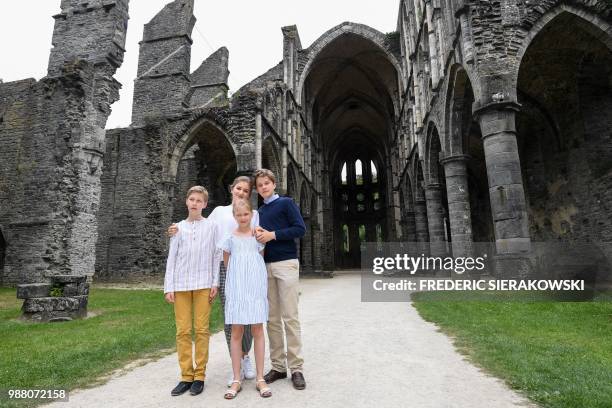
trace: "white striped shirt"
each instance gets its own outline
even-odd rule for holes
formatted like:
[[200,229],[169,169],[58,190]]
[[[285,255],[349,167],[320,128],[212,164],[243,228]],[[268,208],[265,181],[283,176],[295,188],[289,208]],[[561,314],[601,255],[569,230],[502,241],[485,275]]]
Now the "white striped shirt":
[[164,293],[180,291],[188,291],[209,288],[219,285],[219,265],[221,258],[221,252],[217,250],[216,245],[220,239],[218,226],[214,221],[204,218],[197,221],[190,221],[184,220],[178,223],[178,233],[171,238],[164,284]]

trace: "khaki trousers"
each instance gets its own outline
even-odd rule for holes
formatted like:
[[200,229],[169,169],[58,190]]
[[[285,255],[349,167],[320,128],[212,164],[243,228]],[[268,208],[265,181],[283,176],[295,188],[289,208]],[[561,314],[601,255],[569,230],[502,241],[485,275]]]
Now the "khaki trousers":
[[[208,361],[209,343],[210,334],[209,327],[209,322],[211,306],[209,302],[210,289],[201,289],[199,290],[174,292],[175,300],[174,306],[176,325],[176,335],[177,351],[182,381],[191,382],[195,380],[205,381],[206,365]],[[192,317],[195,331],[195,370],[193,364],[192,338]]]
[[[299,261],[296,259],[267,263],[268,284],[269,317],[267,327],[272,368],[280,372],[287,372],[287,365],[291,371],[302,371],[303,360],[302,355],[301,329],[298,312],[299,288]],[[283,333],[283,325],[286,336],[287,350],[285,353],[285,337]]]

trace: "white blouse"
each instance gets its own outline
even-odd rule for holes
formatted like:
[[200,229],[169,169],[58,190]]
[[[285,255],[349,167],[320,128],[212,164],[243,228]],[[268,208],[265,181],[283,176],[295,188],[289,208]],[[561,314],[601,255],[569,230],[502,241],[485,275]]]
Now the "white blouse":
[[[225,237],[226,235],[230,234],[238,228],[238,224],[233,215],[232,206],[231,204],[226,206],[217,206],[212,212],[209,216],[208,219],[215,221],[219,228],[219,241]],[[253,210],[253,216],[251,222],[251,227],[254,228],[259,226],[259,215],[257,211]]]

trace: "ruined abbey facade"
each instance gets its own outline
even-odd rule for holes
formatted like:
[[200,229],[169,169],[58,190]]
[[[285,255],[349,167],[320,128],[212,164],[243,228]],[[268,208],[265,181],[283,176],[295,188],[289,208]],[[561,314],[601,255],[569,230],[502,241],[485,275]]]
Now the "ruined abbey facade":
[[130,127],[105,131],[105,123],[120,85],[112,76],[122,60],[128,14],[128,0],[63,0],[56,22],[47,77],[0,84],[0,284],[45,283],[54,275],[77,275],[116,281],[162,278],[167,248],[166,226],[184,216],[184,193],[189,185],[202,184],[211,191],[209,209],[229,203],[228,185],[234,177],[265,166],[278,174],[278,192],[292,196],[302,210],[308,231],[299,244],[303,272],[320,273],[359,266],[362,241],[410,241],[427,243],[432,253],[468,254],[474,242],[494,242],[499,261],[527,256],[533,241],[612,241],[612,5],[607,0],[400,0],[396,31],[386,34],[361,24],[346,22],[331,28],[310,45],[302,44],[296,26],[283,27],[283,61],[228,96],[228,50],[222,47],[190,73],[194,0],[171,1],[143,29]]

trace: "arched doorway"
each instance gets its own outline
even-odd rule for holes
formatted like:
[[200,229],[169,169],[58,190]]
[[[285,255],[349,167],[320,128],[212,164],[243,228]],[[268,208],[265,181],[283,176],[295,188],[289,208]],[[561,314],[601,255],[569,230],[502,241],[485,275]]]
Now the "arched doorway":
[[224,133],[220,128],[209,121],[205,120],[196,125],[177,148],[183,150],[175,155],[181,158],[176,162],[175,190],[172,213],[174,221],[186,218],[187,212],[185,205],[185,194],[190,186],[197,185],[202,185],[208,190],[209,194],[208,206],[203,213],[207,217],[217,205],[228,205],[231,201],[231,195],[229,188],[237,173],[236,157],[232,147]]
[[[446,123],[448,136],[445,147],[446,153],[444,160],[457,179],[455,190],[446,188],[450,195],[454,193],[458,211],[448,211],[459,213],[459,217],[450,214],[452,236],[454,241],[463,240],[467,252],[471,242],[494,242],[495,238],[491,211],[487,173],[482,136],[479,123],[473,118],[472,107],[474,103],[474,93],[471,82],[465,69],[457,64],[451,71],[451,81],[449,85],[447,115]],[[468,217],[464,217],[461,213],[466,210],[461,205],[469,207]],[[463,173],[468,180],[458,180],[464,178]],[[461,194],[461,189],[466,191]],[[465,221],[470,221],[468,226]],[[453,248],[458,244],[455,242]]]
[[612,141],[610,137],[610,117],[612,110],[612,39],[609,34],[610,26],[599,27],[569,11],[562,11],[537,31],[523,55],[518,75],[517,92],[521,109],[517,117],[517,135],[529,215],[530,238],[534,241],[594,242],[610,242],[612,238],[612,219],[608,205],[612,198]]
[[395,236],[395,220],[389,210],[392,185],[389,151],[394,133],[393,122],[397,109],[396,96],[400,91],[397,62],[384,46],[384,35],[368,27],[354,24],[346,24],[329,31],[309,48],[310,54],[297,94],[308,111],[305,115],[311,119],[314,138],[321,151],[323,173],[321,190],[323,203],[322,209],[323,253],[323,269],[354,268],[360,265],[360,242],[383,240],[388,236]]
[[439,133],[433,122],[429,127],[426,148],[426,159],[425,163],[427,171],[427,183],[425,187],[425,195],[427,206],[430,245],[431,255],[442,255],[449,252],[448,242],[450,241],[450,226],[446,184],[446,179],[444,168],[440,162],[442,150]]

